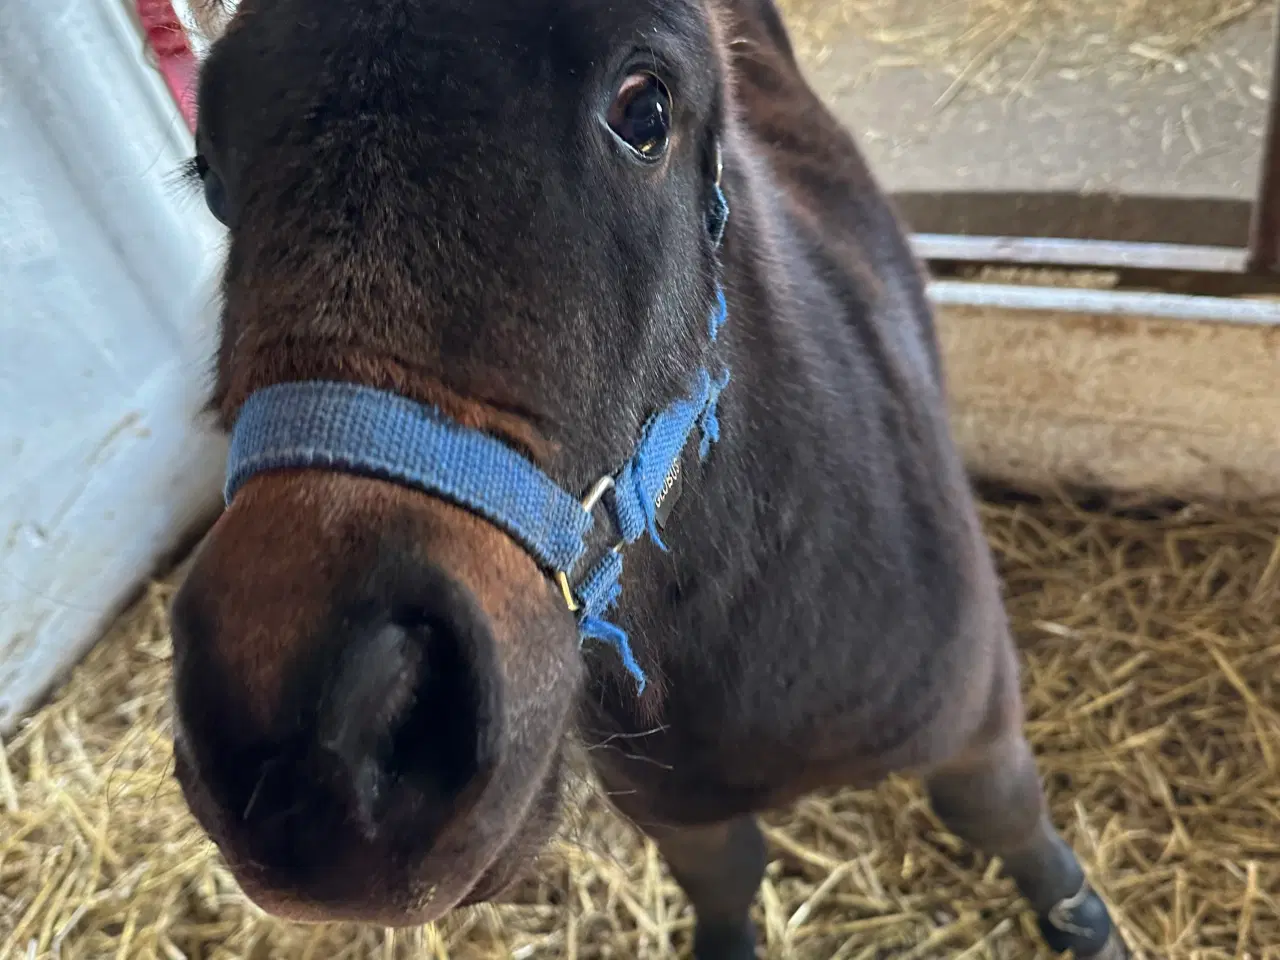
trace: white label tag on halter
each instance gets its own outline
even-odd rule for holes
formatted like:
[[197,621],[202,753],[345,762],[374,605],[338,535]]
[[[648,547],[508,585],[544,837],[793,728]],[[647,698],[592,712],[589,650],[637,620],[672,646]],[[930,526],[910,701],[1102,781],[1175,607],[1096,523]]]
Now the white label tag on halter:
[[657,527],[661,530],[665,528],[668,519],[681,495],[683,487],[683,481],[681,459],[677,459],[671,470],[668,474],[660,491],[655,506],[655,518]]

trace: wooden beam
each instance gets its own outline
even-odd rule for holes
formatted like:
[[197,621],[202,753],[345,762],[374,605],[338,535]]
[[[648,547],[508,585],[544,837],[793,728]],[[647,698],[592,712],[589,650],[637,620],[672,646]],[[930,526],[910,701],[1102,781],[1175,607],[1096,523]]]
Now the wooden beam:
[[1063,485],[1191,499],[1261,499],[1280,496],[1280,304],[1222,299],[949,283],[933,287],[956,435],[967,463],[976,476],[1036,492]]

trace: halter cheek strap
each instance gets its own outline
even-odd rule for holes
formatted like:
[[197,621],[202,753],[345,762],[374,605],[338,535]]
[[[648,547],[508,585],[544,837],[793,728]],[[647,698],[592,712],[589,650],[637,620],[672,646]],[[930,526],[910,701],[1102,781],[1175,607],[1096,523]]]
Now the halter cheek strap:
[[[454,502],[495,524],[523,546],[556,583],[576,620],[581,640],[595,639],[613,646],[642,693],[647,681],[633,654],[626,632],[607,618],[620,597],[624,548],[646,536],[665,551],[660,532],[683,488],[682,460],[695,430],[700,434],[699,456],[704,459],[719,436],[716,404],[730,377],[727,367],[710,363],[695,372],[685,394],[654,414],[643,428],[630,459],[581,496],[571,495],[516,450],[486,434],[462,426],[435,409],[391,392],[344,382],[308,381],[277,384],[252,393],[243,404],[232,433],[224,494],[228,506],[243,483],[259,472],[293,468],[315,468],[381,478]],[[729,209],[719,182],[719,161],[707,216],[707,230],[717,248],[723,237]],[[727,304],[719,284],[707,331],[714,342],[727,317]]]

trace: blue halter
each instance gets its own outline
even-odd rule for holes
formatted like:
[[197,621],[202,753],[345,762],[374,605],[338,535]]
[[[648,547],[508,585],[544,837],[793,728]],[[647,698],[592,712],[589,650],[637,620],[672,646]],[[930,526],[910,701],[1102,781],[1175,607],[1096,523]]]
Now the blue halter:
[[[228,506],[243,483],[259,472],[292,468],[321,468],[387,479],[456,503],[491,521],[522,545],[555,580],[577,622],[581,642],[592,638],[612,645],[642,693],[647,681],[631,650],[628,634],[606,616],[621,595],[622,549],[646,535],[665,552],[659,530],[680,492],[682,458],[695,427],[700,433],[699,456],[704,459],[719,436],[716,402],[729,380],[728,368],[698,369],[686,394],[655,414],[645,425],[632,455],[616,473],[600,479],[583,498],[569,494],[529,460],[500,441],[448,419],[442,412],[394,393],[350,383],[321,381],[281,383],[256,391],[244,402],[232,432],[223,494]],[[717,248],[723,236],[729,208],[716,178],[707,228]],[[719,283],[708,329],[714,342],[727,317],[727,305]],[[602,555],[591,551],[601,512],[607,514],[613,530]]]

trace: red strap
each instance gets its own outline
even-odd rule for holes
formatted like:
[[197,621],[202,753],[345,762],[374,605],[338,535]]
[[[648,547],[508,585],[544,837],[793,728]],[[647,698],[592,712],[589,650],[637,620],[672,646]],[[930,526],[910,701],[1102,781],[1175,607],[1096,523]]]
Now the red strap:
[[196,119],[195,88],[198,66],[184,29],[169,0],[136,0],[137,8],[149,47],[154,53],[158,67],[188,126],[194,131]]

